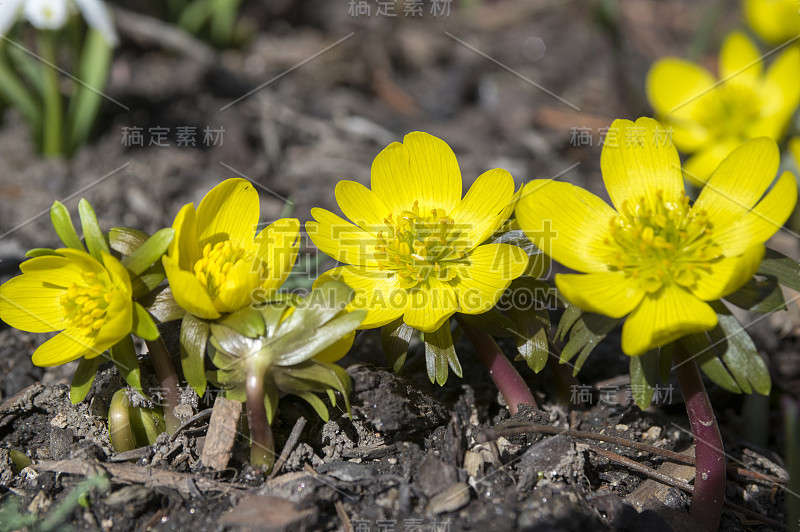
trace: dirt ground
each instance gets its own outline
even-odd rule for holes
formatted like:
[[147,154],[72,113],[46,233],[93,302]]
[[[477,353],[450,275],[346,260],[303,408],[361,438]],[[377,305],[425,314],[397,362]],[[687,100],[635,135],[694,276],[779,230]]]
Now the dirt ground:
[[[490,167],[508,168],[519,185],[531,179],[559,177],[605,196],[599,170],[601,130],[615,119],[650,115],[643,84],[651,61],[664,55],[693,56],[712,67],[722,35],[742,25],[738,3],[730,1],[478,0],[452,3],[449,14],[431,12],[432,2],[424,1],[422,16],[406,16],[402,2],[395,5],[395,18],[377,13],[380,2],[369,1],[371,16],[350,14],[350,0],[244,1],[243,13],[258,32],[242,49],[218,51],[188,36],[155,26],[156,2],[114,2],[123,44],[116,52],[102,115],[91,142],[69,160],[45,160],[36,155],[20,115],[6,109],[0,132],[0,282],[11,276],[28,248],[57,246],[47,211],[55,199],[75,213],[80,196],[92,202],[102,227],[129,226],[151,232],[169,225],[183,203],[198,202],[211,187],[227,177],[246,176],[261,190],[262,221],[289,214],[307,221],[312,206],[337,210],[332,192],[339,179],[353,179],[368,185],[371,161],[384,146],[417,129],[445,139],[456,151],[466,186]],[[466,340],[456,344],[465,375],[438,388],[426,381],[422,345],[414,344],[403,377],[388,372],[375,331],[361,333],[344,363],[354,382],[352,420],[339,411],[325,424],[302,402],[283,398],[274,431],[281,450],[300,416],[307,420],[278,475],[268,479],[248,466],[246,442],[238,442],[227,470],[206,470],[200,459],[209,418],[200,416],[173,440],[164,439],[125,462],[112,451],[104,418],[110,396],[122,383],[114,367],[103,367],[86,401],[72,407],[67,394],[74,364],[44,370],[31,365],[30,354],[47,337],[14,331],[0,322],[0,504],[18,496],[21,511],[48,515],[69,497],[84,478],[104,470],[112,485],[89,492],[87,505],[67,504],[62,524],[78,529],[131,530],[393,530],[695,530],[687,514],[690,494],[658,483],[615,458],[619,455],[678,479],[691,480],[694,475],[651,451],[579,437],[579,433],[510,435],[484,442],[484,432],[510,421],[508,411]],[[800,311],[795,307],[749,327],[774,379],[772,397],[760,401],[731,395],[709,384],[731,463],[762,476],[729,475],[724,530],[780,530],[785,520],[787,495],[777,480],[786,478],[778,396],[800,391]],[[557,388],[552,366],[536,375],[521,362],[517,367],[534,390],[542,410],[523,411],[512,420],[616,436],[682,453],[692,442],[678,384],[666,385],[663,397],[644,413],[625,399],[628,365],[613,334],[592,355],[571,390],[586,390],[580,398]],[[213,403],[186,390],[183,397],[187,419],[209,409]],[[331,265],[309,248],[302,251],[311,277]],[[796,257],[800,248],[793,237],[779,234],[772,245]],[[20,469],[13,465],[8,451],[17,450],[43,465]],[[592,145],[575,145],[576,131],[589,129]],[[139,127],[144,145],[126,145]],[[179,137],[195,128],[194,147]],[[746,425],[756,411],[764,426]],[[500,344],[510,356],[514,345]]]

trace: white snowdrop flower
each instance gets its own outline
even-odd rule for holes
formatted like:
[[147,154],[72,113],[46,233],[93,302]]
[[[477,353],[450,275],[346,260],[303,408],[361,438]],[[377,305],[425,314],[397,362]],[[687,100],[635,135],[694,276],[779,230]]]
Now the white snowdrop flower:
[[77,9],[90,27],[94,28],[102,34],[109,45],[114,46],[118,43],[118,37],[107,6],[100,0],[0,0],[0,35],[5,35],[18,19],[23,17],[36,28],[52,30],[62,28],[65,24],[71,11]]

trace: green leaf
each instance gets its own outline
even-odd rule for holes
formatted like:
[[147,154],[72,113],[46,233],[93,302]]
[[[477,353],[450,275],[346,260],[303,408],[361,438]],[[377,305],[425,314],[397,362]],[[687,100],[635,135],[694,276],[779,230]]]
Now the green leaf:
[[786,309],[782,291],[777,281],[773,277],[762,280],[751,279],[737,291],[725,297],[726,300],[739,307],[752,312],[761,313],[768,313]]
[[288,301],[282,301],[278,302],[272,302],[265,305],[259,309],[264,319],[265,329],[265,336],[270,337],[274,336],[277,329],[281,322],[281,320],[292,302]]
[[52,249],[48,248],[32,248],[25,253],[25,258],[32,258],[46,256],[59,256],[58,252]]
[[206,347],[210,332],[209,323],[189,313],[186,313],[181,324],[180,342],[181,350],[181,364],[185,378],[195,392],[202,398],[206,388],[205,359]]
[[[617,319],[591,313],[582,313],[574,320],[574,310],[568,317],[567,312],[575,306],[570,306],[565,312],[559,325],[559,329],[566,318],[571,323],[569,327],[569,340],[562,350],[560,363],[567,363],[578,354],[578,357],[574,363],[573,376],[577,375],[586,360],[591,352],[622,319]],[[561,334],[562,340],[566,329]]]
[[264,400],[268,423],[272,424],[272,420],[277,412],[279,401],[279,391],[275,384],[266,378],[263,384],[264,390]]
[[137,302],[133,302],[133,320],[132,333],[140,338],[147,340],[154,340],[159,338],[160,334],[148,311]]
[[70,399],[72,404],[76,404],[82,401],[86,396],[91,388],[93,382],[98,368],[101,361],[101,356],[90,358],[82,357],[73,376],[70,388]]
[[584,312],[578,306],[570,304],[568,305],[563,313],[556,330],[556,337],[563,342],[567,334]]
[[679,340],[686,350],[689,356],[694,359],[701,370],[716,384],[724,389],[733,393],[742,393],[741,389],[734,378],[730,373],[718,356],[705,333],[698,333],[685,336]]
[[395,373],[401,374],[404,366],[410,342],[414,329],[404,323],[402,316],[392,322],[382,327],[381,328],[381,345],[383,351]]
[[258,338],[265,335],[265,321],[261,312],[250,307],[245,307],[228,315],[224,318],[216,322],[228,327],[249,338]]
[[461,367],[456,355],[450,329],[450,322],[448,318],[435,332],[426,333],[424,337],[427,372],[431,383],[445,384],[448,377],[448,364],[457,376],[462,377]]
[[795,261],[777,251],[767,248],[765,256],[760,265],[756,273],[762,275],[776,279],[780,284],[797,291],[800,291],[800,265]]
[[748,333],[721,302],[711,302],[712,307],[718,314],[718,325],[708,333],[717,351],[722,353],[721,358],[743,392],[748,393],[756,392],[763,395],[768,395],[771,387],[771,381],[768,368]]
[[131,279],[133,296],[138,299],[145,297],[157,288],[163,282],[166,277],[162,264],[158,261],[140,275]]
[[344,310],[353,297],[354,291],[344,283],[337,281],[328,281],[313,290],[304,298],[293,305],[295,309],[293,313],[279,325],[275,334],[279,335],[286,331],[295,330],[301,326],[307,330],[316,328],[327,322]]
[[293,394],[305,400],[316,412],[323,421],[327,422],[329,419],[329,412],[327,407],[323,401],[318,396],[311,392],[297,392]]
[[175,320],[182,319],[186,313],[184,309],[178,305],[174,298],[170,286],[163,286],[149,293],[139,301],[152,316],[160,323],[164,323]]
[[70,152],[74,152],[77,148],[85,143],[88,138],[95,120],[102,101],[113,53],[112,47],[108,45],[100,32],[90,27],[87,32],[78,67],[78,75],[82,82],[76,89],[76,93],[71,99],[67,117],[67,123],[70,130]]
[[140,368],[133,341],[130,335],[126,335],[120,342],[110,348],[111,357],[121,375],[129,386],[136,390],[140,394],[144,395],[141,386]]
[[56,200],[51,207],[50,214],[52,224],[57,234],[66,247],[84,251],[86,250],[77,234],[68,211],[64,205]]
[[94,210],[86,199],[82,198],[78,205],[79,213],[82,225],[85,241],[89,251],[93,257],[102,262],[101,252],[109,253],[110,251],[107,243],[98,223]]
[[166,228],[158,231],[134,251],[122,259],[122,264],[135,276],[140,275],[157,262],[160,264],[160,259],[167,250],[174,237],[174,229],[170,228]]
[[511,308],[508,312],[515,322],[519,334],[516,338],[516,344],[519,355],[535,373],[539,373],[545,366],[550,355],[548,332],[550,328],[549,314],[546,310],[538,309],[519,310]]
[[150,236],[146,233],[136,229],[120,227],[110,229],[108,236],[110,247],[119,253],[124,256],[133,254]]
[[641,410],[645,410],[651,404],[656,384],[658,380],[659,364],[659,349],[651,350],[640,356],[633,357],[629,357],[629,368],[632,397]]
[[497,308],[493,308],[488,311],[480,314],[468,314],[460,313],[458,318],[468,324],[493,336],[500,337],[517,337],[519,332],[514,321],[500,312]]
[[[41,129],[42,117],[41,107],[32,95],[32,91],[26,87],[6,61],[4,57],[0,57],[0,95],[4,100],[17,109],[35,132]],[[9,52],[14,48],[8,48]]]
[[[346,312],[313,331],[309,331],[303,327],[286,334],[277,336],[274,341],[269,344],[270,350],[279,356],[275,363],[280,366],[290,366],[311,358],[357,328],[366,316],[366,310]],[[315,321],[311,318],[311,324]]]

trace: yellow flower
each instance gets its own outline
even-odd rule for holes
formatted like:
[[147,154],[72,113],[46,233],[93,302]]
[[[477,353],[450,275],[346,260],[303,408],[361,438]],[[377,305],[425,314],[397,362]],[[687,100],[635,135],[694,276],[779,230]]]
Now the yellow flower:
[[196,211],[193,204],[186,204],[177,215],[173,225],[175,237],[162,261],[176,302],[187,311],[203,319],[214,319],[247,306],[256,298],[263,298],[277,290],[288,275],[296,259],[299,245],[299,222],[295,219],[281,219],[273,223],[256,235],[256,230],[259,219],[259,196],[247,180],[237,178],[224,181],[212,189],[204,198]]
[[494,306],[511,281],[523,273],[528,261],[522,249],[508,244],[481,244],[507,220],[516,202],[513,177],[503,169],[491,169],[480,176],[462,200],[462,180],[455,154],[444,141],[425,133],[415,132],[407,135],[402,143],[392,143],[376,157],[371,170],[371,190],[351,180],[337,183],[335,193],[338,205],[353,224],[328,211],[318,208],[310,211],[315,220],[306,224],[308,235],[321,251],[346,264],[322,274],[317,284],[329,279],[341,280],[356,292],[350,308],[369,311],[360,328],[372,328],[387,324],[401,316],[407,325],[425,332],[435,331],[455,312],[474,314],[485,312]]
[[[717,315],[707,303],[734,292],[755,274],[765,251],[764,242],[780,228],[792,211],[797,199],[797,186],[793,175],[786,171],[771,188],[781,159],[775,142],[766,138],[751,139],[732,152],[718,167],[693,205],[684,192],[678,153],[673,146],[654,141],[664,133],[659,123],[647,117],[636,121],[616,120],[612,125],[620,142],[603,146],[601,161],[603,179],[614,208],[590,192],[567,183],[544,180],[533,181],[525,187],[516,212],[520,225],[541,248],[564,266],[585,274],[557,274],[555,283],[565,299],[585,310],[618,318],[629,315],[623,327],[622,350],[634,357],[688,334],[708,330],[717,325]],[[643,129],[642,144],[628,142],[629,137]],[[544,238],[543,227],[550,232],[550,238]]]
[[794,159],[796,166],[800,169],[800,137],[794,137],[788,141],[788,146],[790,153]]
[[777,45],[787,41],[800,35],[800,9],[797,0],[743,0],[743,9],[746,20],[752,29],[767,43]]
[[95,358],[131,333],[133,321],[133,307],[130,276],[123,265],[111,255],[102,252],[103,264],[85,252],[68,248],[56,250],[58,254],[33,258],[19,266],[23,274],[0,286],[0,319],[17,329],[38,333],[63,331],[36,349],[33,355],[33,363],[38,366],[56,366],[82,357]]
[[740,33],[731,33],[723,44],[719,58],[719,81],[708,71],[696,64],[679,58],[667,58],[657,61],[650,70],[647,80],[648,97],[659,119],[672,129],[671,137],[676,147],[684,153],[691,154],[684,167],[686,177],[695,185],[702,186],[714,170],[731,151],[747,139],[765,136],[777,141],[784,135],[788,123],[800,100],[800,50],[792,48],[782,51],[765,71],[759,51],[747,37]]

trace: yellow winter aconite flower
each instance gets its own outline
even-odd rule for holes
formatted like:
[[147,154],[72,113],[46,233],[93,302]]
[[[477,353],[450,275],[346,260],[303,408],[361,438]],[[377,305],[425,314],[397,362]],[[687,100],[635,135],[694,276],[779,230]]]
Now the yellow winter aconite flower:
[[765,42],[775,45],[785,42],[800,35],[800,7],[797,0],[743,0],[743,9],[745,17],[749,25]]
[[295,219],[279,219],[256,235],[259,218],[259,195],[246,179],[227,179],[215,187],[205,196],[196,210],[193,204],[187,204],[180,210],[174,222],[175,237],[163,261],[164,267],[176,302],[190,313],[204,319],[215,319],[226,313],[233,312],[267,296],[278,289],[288,275],[296,259],[299,245],[299,221]]
[[[752,139],[733,151],[717,168],[693,205],[684,192],[678,153],[672,145],[658,141],[664,135],[660,123],[645,117],[636,121],[616,120],[612,125],[620,142],[604,145],[601,158],[602,177],[614,207],[585,190],[567,183],[538,179],[525,186],[516,212],[520,225],[542,249],[560,263],[583,274],[557,274],[556,285],[566,300],[588,311],[619,318],[628,315],[622,331],[622,350],[634,357],[688,334],[708,330],[717,325],[717,315],[706,302],[716,300],[735,291],[755,274],[765,251],[764,242],[780,228],[792,211],[797,199],[797,186],[793,175],[787,171],[774,183],[780,158],[776,143],[768,138]],[[642,130],[641,144],[628,139]],[[544,238],[543,227],[552,237]]]
[[518,247],[507,244],[481,244],[501,226],[512,212],[516,200],[513,177],[505,170],[493,168],[480,176],[462,199],[462,180],[455,154],[445,142],[429,134],[416,132],[407,135],[402,143],[392,143],[375,158],[371,171],[371,189],[350,180],[337,183],[335,194],[338,205],[352,223],[324,209],[313,209],[311,213],[315,220],[306,224],[308,235],[320,250],[345,264],[321,275],[318,284],[330,279],[341,280],[356,292],[350,308],[369,311],[360,328],[372,328],[387,324],[401,316],[407,325],[425,332],[435,331],[455,312],[476,314],[488,311],[498,300],[511,281],[522,274],[528,263],[527,255]]
[[133,306],[130,276],[122,264],[109,254],[102,252],[102,264],[84,251],[72,249],[58,249],[58,254],[33,258],[23,263],[20,268],[23,273],[0,286],[0,319],[17,329],[38,333],[63,331],[39,347],[33,354],[33,363],[38,366],[55,366],[75,360],[81,357],[94,358],[131,333],[133,321]]
[[691,155],[684,165],[686,176],[695,185],[702,186],[714,170],[731,151],[747,139],[765,136],[777,141],[784,135],[788,123],[800,100],[800,50],[793,47],[780,52],[765,71],[760,52],[748,38],[740,33],[731,33],[723,44],[719,58],[719,80],[705,69],[694,63],[678,58],[667,58],[657,61],[650,70],[647,80],[648,97],[659,119],[673,130],[671,135],[675,145],[681,151]]

